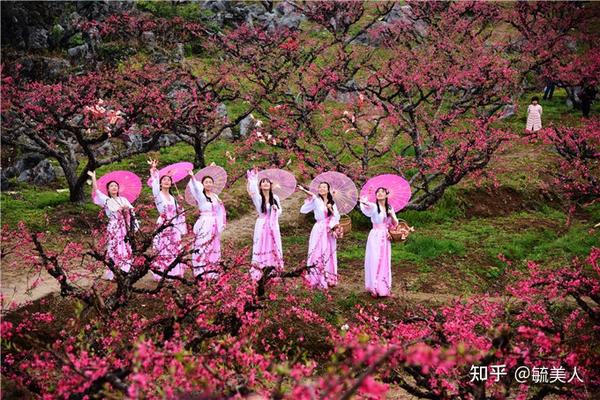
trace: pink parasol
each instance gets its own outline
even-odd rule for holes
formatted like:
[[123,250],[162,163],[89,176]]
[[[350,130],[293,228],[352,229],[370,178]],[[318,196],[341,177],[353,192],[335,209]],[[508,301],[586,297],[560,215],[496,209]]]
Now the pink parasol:
[[118,171],[114,171],[106,174],[97,180],[97,185],[99,190],[106,195],[109,195],[106,186],[110,181],[116,181],[119,186],[119,196],[125,197],[132,204],[138,197],[141,191],[141,187],[142,185],[141,180],[135,173],[122,170]]
[[[212,191],[217,194],[221,193],[225,186],[227,181],[227,172],[222,167],[215,165],[211,165],[202,169],[195,174],[196,179],[201,182],[203,177],[208,176],[212,177],[214,182]],[[191,190],[190,183],[186,186],[185,195],[185,200],[191,205],[196,206],[197,202],[193,196]]]
[[337,207],[340,214],[347,214],[355,207],[358,197],[358,191],[354,183],[350,178],[343,174],[335,171],[328,171],[320,174],[312,180],[310,187],[310,191],[315,194],[318,193],[318,187],[320,183],[327,182]]
[[272,192],[276,195],[282,200],[288,197],[294,193],[296,186],[296,180],[295,176],[291,173],[287,171],[280,169],[267,169],[258,172],[258,180],[259,184],[262,179],[267,178],[272,182]]
[[361,197],[366,196],[370,202],[375,202],[376,200],[375,192],[378,188],[383,187],[389,190],[388,201],[396,213],[407,205],[411,197],[411,189],[409,183],[403,178],[397,175],[391,174],[382,174],[374,177],[368,180],[362,188],[360,193]]
[[[171,176],[173,183],[176,183],[188,176],[188,171],[193,170],[193,164],[189,162],[180,162],[171,164],[159,170],[159,180],[164,176]],[[151,178],[149,178],[147,182],[147,186],[151,186]]]

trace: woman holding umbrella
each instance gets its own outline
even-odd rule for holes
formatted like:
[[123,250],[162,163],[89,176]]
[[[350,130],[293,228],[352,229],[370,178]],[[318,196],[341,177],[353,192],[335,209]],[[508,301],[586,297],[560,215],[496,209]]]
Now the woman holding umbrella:
[[[177,200],[171,193],[171,188],[177,181],[182,179],[193,166],[191,163],[178,163],[164,168],[159,172],[157,168],[158,160],[149,159],[151,177],[148,182],[151,187],[157,209],[160,215],[157,221],[157,228],[161,231],[153,238],[153,249],[158,252],[154,267],[160,272],[168,271],[168,276],[184,277],[185,265],[181,263],[172,265],[182,250],[182,236],[188,232],[183,208]],[[163,276],[152,272],[154,280],[160,280]]]
[[297,187],[308,195],[308,196],[301,208],[300,212],[306,214],[313,211],[316,222],[311,231],[309,242],[307,265],[312,267],[306,277],[308,282],[311,287],[326,289],[337,284],[337,255],[336,244],[337,240],[334,230],[335,226],[339,224],[340,214],[337,207],[330,190],[330,184],[325,181],[319,183],[316,195],[301,186]]
[[247,171],[247,190],[254,204],[259,216],[256,220],[253,241],[252,266],[250,270],[250,274],[253,280],[258,281],[263,277],[263,269],[267,267],[273,267],[277,270],[283,270],[284,265],[279,222],[279,218],[282,212],[281,199],[286,197],[293,193],[296,182],[292,174],[284,170],[274,169],[264,170],[259,173],[256,169]]
[[389,229],[398,225],[398,220],[394,212],[404,207],[410,198],[411,191],[408,182],[399,176],[387,174],[371,178],[365,185],[361,191],[360,206],[362,212],[371,219],[373,226],[369,234],[366,247],[365,264],[365,288],[375,297],[382,297],[389,296],[391,291],[391,238]]
[[[138,176],[128,171],[116,171],[101,177],[100,187],[96,177],[95,171],[87,171],[92,180],[92,201],[103,208],[109,220],[107,227],[107,255],[116,267],[127,273],[131,269],[132,253],[130,245],[127,241],[127,234],[130,229],[137,229],[133,207],[124,192],[125,187],[129,187],[129,196],[134,200],[139,195],[141,188],[141,182]],[[114,280],[114,273],[108,268],[104,274],[103,279]]]
[[[216,279],[221,255],[221,240],[220,236],[225,226],[225,209],[217,193],[224,187],[226,179],[226,171],[214,164],[203,169],[196,175],[191,170],[187,173],[191,176],[188,188],[200,212],[200,216],[194,226],[193,231],[195,235],[194,252],[192,259],[194,270],[194,276],[212,279]],[[216,183],[209,168],[225,176],[221,186],[216,187]],[[186,199],[188,192],[186,189]]]

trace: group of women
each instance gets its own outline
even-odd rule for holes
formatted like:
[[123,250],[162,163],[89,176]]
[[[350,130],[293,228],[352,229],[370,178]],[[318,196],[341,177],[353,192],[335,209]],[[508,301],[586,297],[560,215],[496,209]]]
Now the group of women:
[[[313,288],[325,289],[338,283],[336,246],[339,233],[340,215],[329,182],[319,182],[317,194],[297,185],[298,189],[306,193],[307,197],[299,212],[304,214],[313,213],[316,221],[311,231],[308,248],[306,281]],[[173,177],[167,174],[160,176],[156,160],[150,160],[150,181],[155,204],[159,214],[153,248],[156,252],[152,274],[154,279],[159,280],[165,277],[183,277],[186,265],[181,262],[182,252],[182,238],[187,232],[184,207],[171,191],[174,184]],[[221,252],[221,236],[226,224],[226,213],[223,203],[213,188],[214,180],[210,175],[201,176],[199,180],[190,169],[189,188],[200,214],[192,229],[195,237],[192,259],[193,275],[205,279],[215,279],[219,277]],[[264,176],[261,180],[257,170],[247,171],[247,191],[258,214],[254,231],[252,259],[250,275],[253,280],[260,280],[266,267],[272,267],[279,271],[283,270],[284,264],[279,219],[282,213],[281,199],[273,192],[274,182]],[[370,201],[364,196],[360,198],[360,209],[371,221],[373,225],[367,240],[365,261],[365,288],[374,296],[389,296],[391,289],[391,238],[388,230],[398,224],[394,210],[388,202],[389,188],[379,187],[375,192],[375,201]],[[131,202],[120,194],[120,183],[115,180],[107,181],[104,193],[99,186],[94,172],[89,172],[92,182],[92,197],[95,204],[102,206],[109,220],[107,228],[108,233],[107,254],[117,268],[128,273],[131,267],[132,252],[126,237],[129,229],[138,229]],[[104,278],[114,279],[112,272],[108,269]]]

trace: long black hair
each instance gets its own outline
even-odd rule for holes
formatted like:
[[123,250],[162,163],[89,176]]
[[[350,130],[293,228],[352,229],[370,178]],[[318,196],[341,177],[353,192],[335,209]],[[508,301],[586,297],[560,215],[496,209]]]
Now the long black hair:
[[[204,186],[204,181],[207,179],[211,179],[213,182],[214,184],[214,180],[211,176],[207,175],[203,177],[202,176],[201,182]],[[206,194],[206,189],[203,189],[203,193],[208,202],[212,203],[212,199]]]
[[120,187],[117,181],[111,180],[106,185],[106,191],[109,197],[112,197],[109,191],[109,187],[111,183],[115,183],[117,185],[118,189],[117,194],[117,198],[119,195],[119,191]]
[[[319,197],[324,201],[326,206],[331,203],[332,207],[335,205],[335,202],[332,195],[330,191],[330,184],[327,182],[320,182],[319,185],[323,184],[327,185],[327,190],[326,201],[319,193]],[[327,209],[327,216],[331,216],[332,215],[332,211],[328,208]]]
[[268,202],[271,206],[271,207],[275,205],[279,209],[279,205],[274,197],[273,193],[272,192],[272,183],[268,178],[264,178],[262,179],[261,179],[258,185],[259,192],[261,197],[261,210],[262,214],[267,212],[264,194],[261,188],[261,184],[265,181],[269,182],[270,185],[269,190],[269,197]]
[[163,175],[159,180],[159,187],[162,191],[162,180],[165,178],[169,178],[171,183],[171,187],[169,187],[169,194],[173,196],[172,191],[171,193],[171,189],[173,186],[173,181],[171,176],[169,175]]
[[178,210],[179,208],[179,204],[178,204],[176,196],[174,196],[171,190],[171,189],[173,186],[173,180],[171,176],[167,175],[163,175],[159,180],[159,186],[162,191],[162,179],[166,177],[170,179],[171,183],[171,187],[169,187],[169,193],[173,198],[175,206],[175,209]]
[[[386,215],[391,218],[391,214],[392,210],[390,205],[389,205],[387,196],[386,195],[385,201],[385,205]],[[383,187],[380,187],[375,191],[376,195],[379,190],[384,190],[387,195],[389,195],[389,191],[387,188]],[[377,213],[379,214],[380,212],[380,207],[379,202],[376,198]]]

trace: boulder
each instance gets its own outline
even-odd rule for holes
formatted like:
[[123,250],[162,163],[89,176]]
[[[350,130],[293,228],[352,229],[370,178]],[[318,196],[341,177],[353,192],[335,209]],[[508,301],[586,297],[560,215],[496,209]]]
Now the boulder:
[[45,159],[40,162],[37,166],[32,169],[32,179],[34,184],[40,186],[46,185],[55,180],[56,178],[56,174],[49,160]]
[[145,46],[150,49],[154,49],[156,45],[156,38],[154,32],[150,31],[143,31],[141,35],[141,41],[144,45]]
[[40,28],[35,28],[30,31],[27,43],[29,49],[36,50],[42,50],[48,48],[48,30]]
[[88,44],[87,43],[81,45],[70,48],[69,48],[67,52],[69,57],[75,60],[77,60],[81,61],[89,59],[91,55]]

